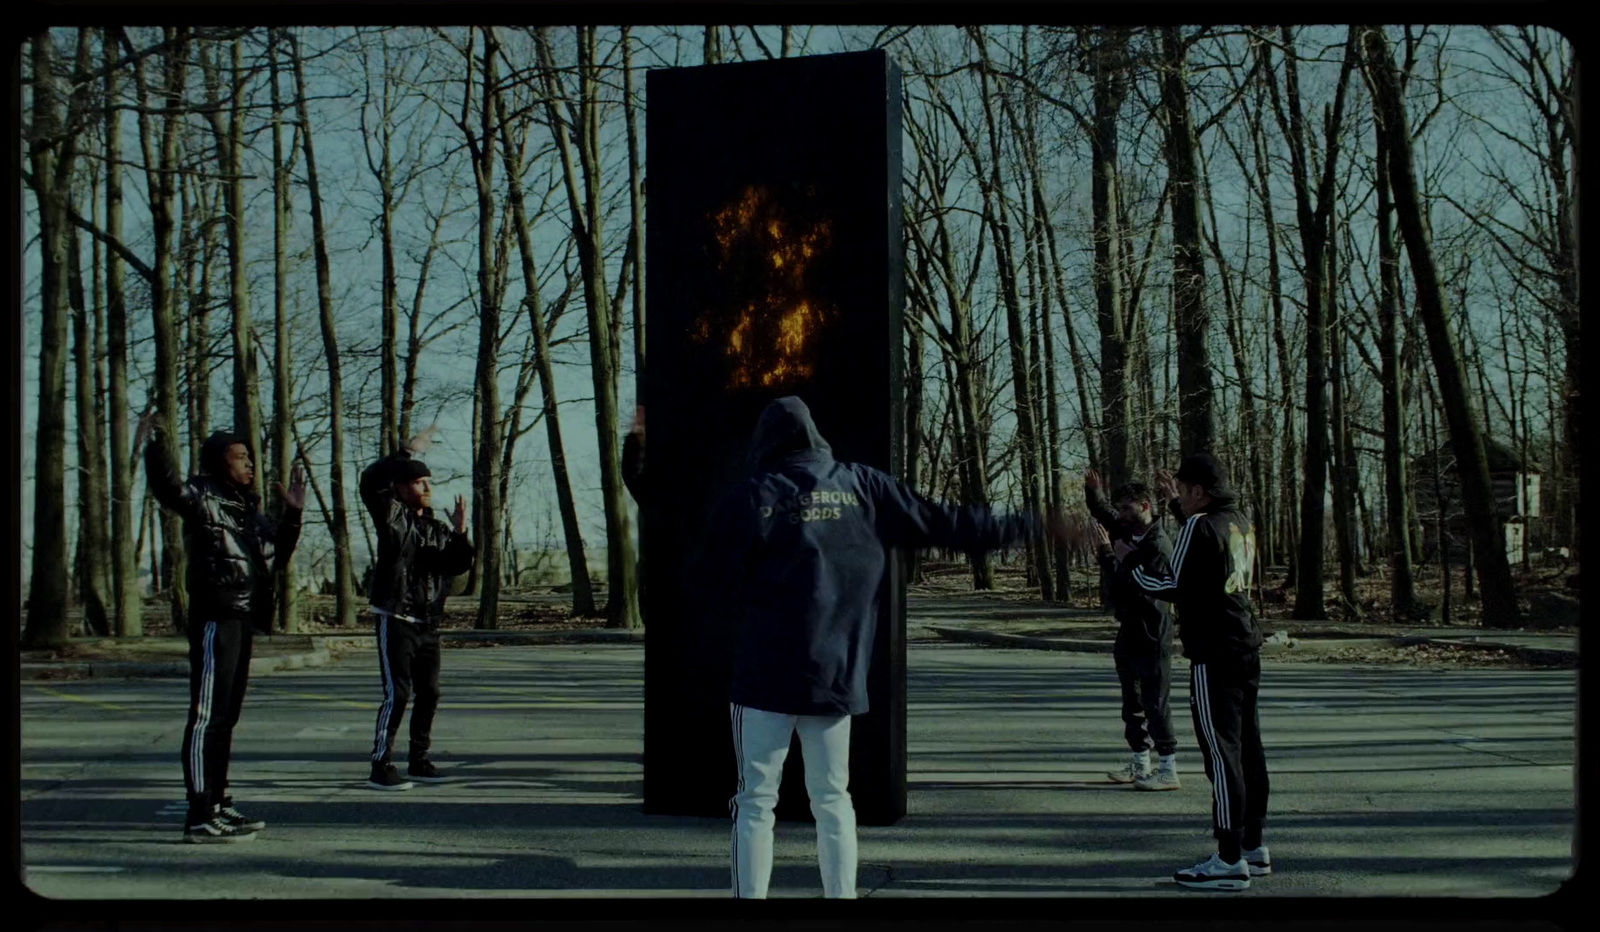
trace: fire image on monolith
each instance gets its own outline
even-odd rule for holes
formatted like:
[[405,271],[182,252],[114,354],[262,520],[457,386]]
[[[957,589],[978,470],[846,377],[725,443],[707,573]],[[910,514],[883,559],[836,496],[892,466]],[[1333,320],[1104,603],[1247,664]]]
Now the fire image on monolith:
[[[646,812],[727,817],[736,779],[727,695],[738,633],[730,618],[693,599],[686,574],[705,539],[710,508],[725,490],[750,474],[749,439],[765,404],[789,393],[803,398],[836,456],[899,474],[901,467],[902,249],[899,70],[882,51],[859,53],[652,71],[647,78],[646,386],[648,466],[641,522],[646,627],[644,792]],[[891,824],[905,813],[904,581],[899,560],[890,560],[869,679],[870,711],[852,722],[851,791],[861,824]],[[777,809],[782,819],[809,819],[799,742],[792,742]]]

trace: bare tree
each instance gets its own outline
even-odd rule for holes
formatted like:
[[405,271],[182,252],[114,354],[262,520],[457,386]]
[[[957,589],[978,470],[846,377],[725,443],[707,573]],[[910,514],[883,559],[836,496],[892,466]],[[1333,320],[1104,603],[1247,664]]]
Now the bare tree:
[[610,342],[612,306],[605,279],[601,163],[598,141],[599,82],[594,27],[579,27],[577,114],[571,114],[570,100],[555,64],[548,28],[541,28],[535,32],[547,117],[557,144],[583,276],[585,305],[588,313],[591,375],[595,390],[595,410],[608,550],[607,622],[611,627],[636,628],[640,626],[632,540],[621,482],[614,365]]
[[1177,337],[1179,452],[1183,456],[1212,449],[1215,441],[1212,372],[1209,350],[1209,317],[1205,302],[1205,281],[1199,206],[1198,176],[1195,158],[1196,136],[1190,112],[1187,66],[1188,41],[1176,26],[1162,27],[1161,85],[1173,239],[1174,313]]
[[74,569],[77,584],[75,588],[83,614],[82,629],[86,634],[104,636],[111,634],[106,586],[108,541],[105,535],[104,513],[106,506],[105,480],[94,453],[102,446],[94,390],[93,338],[89,320],[91,313],[83,288],[79,237],[76,230],[68,229],[68,294],[72,328],[75,386],[73,390],[77,430],[78,487],[77,492],[78,530]]
[[[1300,510],[1301,534],[1297,568],[1294,619],[1324,618],[1323,594],[1324,524],[1324,498],[1327,488],[1328,432],[1325,384],[1327,378],[1325,346],[1326,323],[1324,312],[1328,224],[1335,197],[1334,185],[1346,88],[1354,61],[1353,30],[1347,40],[1334,100],[1323,121],[1325,155],[1313,203],[1312,178],[1316,168],[1311,162],[1299,84],[1296,47],[1290,27],[1281,27],[1280,36],[1284,49],[1284,91],[1280,98],[1276,81],[1269,82],[1279,126],[1289,145],[1298,224],[1304,258],[1307,334],[1305,398],[1306,434],[1303,463],[1305,481]],[[1264,57],[1263,71],[1271,73],[1270,48],[1264,41],[1257,48]]]
[[[288,228],[293,207],[290,181],[299,146],[299,126],[296,122],[286,158],[282,138],[282,105],[279,70],[280,46],[286,37],[283,27],[270,27],[269,32],[269,73],[272,120],[273,180],[273,295],[274,351],[273,472],[277,481],[287,482],[295,443],[293,439],[294,406],[290,394],[292,351],[287,303],[287,250]],[[296,630],[299,617],[295,565],[289,560],[277,575],[277,629],[287,632]]]
[[1448,301],[1442,289],[1419,194],[1407,118],[1388,42],[1380,28],[1366,27],[1361,33],[1364,66],[1372,89],[1379,131],[1384,135],[1395,207],[1417,289],[1418,311],[1424,325],[1457,465],[1481,589],[1485,625],[1516,628],[1521,617],[1506,555],[1482,437],[1476,420],[1451,325]]
[[[561,429],[551,350],[551,340],[555,324],[573,289],[571,276],[555,312],[547,321],[522,182],[523,165],[520,148],[513,147],[510,136],[510,122],[503,96],[496,100],[502,143],[501,150],[507,171],[507,188],[524,282],[523,307],[527,310],[531,337],[534,345],[531,362],[540,386],[542,406],[540,417],[544,422],[572,584],[572,613],[579,616],[595,616],[596,610]],[[545,213],[542,201],[536,214]],[[641,339],[641,329],[636,331],[636,341]]]
[[[174,319],[172,234],[174,225],[173,207],[178,175],[178,142],[192,31],[185,27],[162,27],[166,48],[162,58],[163,80],[160,92],[164,101],[159,111],[147,106],[148,86],[143,73],[143,57],[134,57],[133,65],[139,102],[138,119],[154,245],[154,257],[149,276],[155,348],[157,421],[158,433],[154,441],[165,445],[169,461],[177,463],[179,393],[177,385],[179,341]],[[188,630],[187,562],[178,517],[161,509],[158,515],[162,539],[162,562],[159,576],[170,591],[172,625],[179,633]],[[156,112],[162,116],[159,138],[149,116]],[[129,45],[125,34],[121,35],[124,45]]]
[[294,74],[295,100],[302,146],[305,155],[306,181],[313,227],[313,242],[320,321],[328,383],[330,462],[331,531],[335,549],[336,625],[350,627],[357,620],[355,582],[351,559],[346,499],[344,486],[345,432],[343,421],[344,399],[341,362],[335,321],[326,230],[311,125],[308,114],[308,93],[304,73],[304,59],[297,36],[291,30],[284,33]]
[[[132,496],[133,460],[130,455],[129,416],[127,397],[127,316],[122,257],[115,248],[105,249],[106,312],[108,371],[109,462],[111,489],[111,553],[115,634],[126,638],[143,634],[141,588],[138,581],[135,539],[143,525],[132,524]],[[116,31],[102,28],[101,37],[104,78],[105,196],[105,231],[114,241],[122,238],[122,193],[121,112],[118,106],[118,80]]]

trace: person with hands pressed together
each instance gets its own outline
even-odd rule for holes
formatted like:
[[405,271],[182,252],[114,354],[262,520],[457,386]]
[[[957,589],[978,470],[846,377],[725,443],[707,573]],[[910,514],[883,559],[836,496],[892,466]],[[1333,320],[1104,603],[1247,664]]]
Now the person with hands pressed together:
[[[1131,578],[1136,569],[1158,574],[1168,571],[1172,548],[1163,531],[1149,488],[1137,482],[1124,484],[1112,497],[1116,510],[1104,509],[1124,537],[1114,538],[1103,520],[1094,521],[1092,529],[1100,564],[1107,577],[1113,610],[1119,626],[1112,652],[1122,694],[1122,718],[1132,757],[1127,767],[1107,774],[1114,782],[1134,784],[1140,790],[1176,790],[1181,785],[1176,771],[1176,739],[1171,725],[1169,700],[1171,679],[1172,613],[1169,603],[1148,596]],[[1098,491],[1098,476],[1091,470],[1086,485]],[[1157,752],[1158,766],[1151,768],[1150,748]]]
[[232,738],[247,687],[254,632],[270,634],[274,613],[274,576],[286,566],[299,539],[306,481],[297,463],[286,489],[280,481],[273,486],[287,507],[276,525],[263,513],[253,489],[255,475],[249,439],[225,430],[213,433],[201,446],[199,473],[182,481],[164,446],[154,435],[160,428],[155,405],[150,406],[137,426],[132,449],[143,447],[150,492],[159,504],[182,518],[188,567],[190,697],[181,753],[187,804],[182,840],[192,843],[231,843],[251,840],[267,823],[245,815],[234,806],[228,782]]
[[1192,716],[1207,775],[1212,784],[1213,832],[1219,849],[1204,862],[1173,874],[1177,884],[1195,889],[1236,890],[1248,888],[1251,878],[1271,874],[1270,854],[1262,839],[1269,791],[1268,773],[1260,734],[1257,704],[1263,636],[1248,594],[1255,570],[1254,529],[1228,485],[1222,465],[1208,453],[1198,453],[1185,458],[1175,478],[1163,472],[1157,475],[1158,489],[1187,517],[1173,547],[1170,571],[1135,568],[1131,578],[1145,593],[1176,604],[1180,640],[1191,665],[1190,690]]
[[[360,476],[359,493],[375,524],[378,545],[370,592],[383,694],[376,725],[368,788],[380,790],[409,790],[415,781],[441,782],[445,779],[428,756],[433,719],[439,702],[440,647],[439,632],[450,578],[471,570],[475,552],[467,531],[465,500],[458,494],[449,524],[433,516],[431,473],[418,456],[426,450],[439,430],[432,424],[392,454],[369,466]],[[406,779],[401,777],[392,761],[394,745],[408,702],[413,700]]]

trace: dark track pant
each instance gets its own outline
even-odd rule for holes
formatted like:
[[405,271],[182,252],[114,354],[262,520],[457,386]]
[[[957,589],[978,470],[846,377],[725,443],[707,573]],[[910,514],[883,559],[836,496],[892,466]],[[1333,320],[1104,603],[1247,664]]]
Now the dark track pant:
[[1191,664],[1191,710],[1207,776],[1212,784],[1213,825],[1221,856],[1231,863],[1238,860],[1240,847],[1248,849],[1260,846],[1269,793],[1269,780],[1260,733],[1257,701],[1260,673],[1259,653],[1245,659]]
[[431,745],[431,727],[439,700],[440,644],[438,631],[387,616],[378,616],[375,627],[383,695],[377,719],[372,762],[380,764],[391,763],[394,744],[408,703],[414,699],[410,728],[409,760],[424,759]]
[[252,629],[244,622],[233,620],[196,622],[189,628],[190,701],[181,754],[183,771],[191,821],[205,816],[226,796],[232,735],[247,686],[253,638]]
[[1133,655],[1115,654],[1115,664],[1122,692],[1122,719],[1125,725],[1125,738],[1130,748],[1136,752],[1152,748],[1160,755],[1174,754],[1177,744],[1171,721],[1169,698],[1171,679],[1171,655]]

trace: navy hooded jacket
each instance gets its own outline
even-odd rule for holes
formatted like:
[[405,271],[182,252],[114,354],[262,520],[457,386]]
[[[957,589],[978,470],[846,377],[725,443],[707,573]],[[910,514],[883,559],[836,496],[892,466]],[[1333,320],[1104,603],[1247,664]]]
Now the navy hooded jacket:
[[732,489],[716,506],[694,578],[714,610],[732,611],[740,634],[729,700],[743,706],[785,714],[810,715],[862,714],[868,710],[866,681],[888,566],[888,549],[938,547],[961,551],[994,550],[1021,540],[1033,530],[1034,520],[1022,515],[998,515],[983,506],[952,507],[934,503],[879,469],[835,460],[801,399],[791,396],[772,401],[760,417],[752,443],[753,476]]

